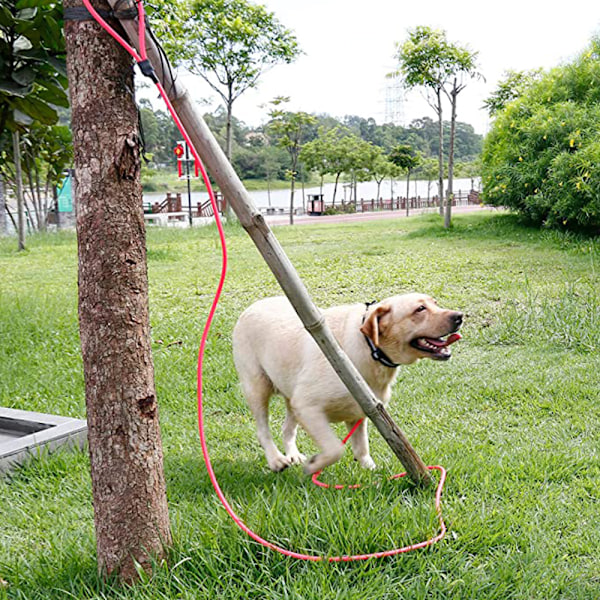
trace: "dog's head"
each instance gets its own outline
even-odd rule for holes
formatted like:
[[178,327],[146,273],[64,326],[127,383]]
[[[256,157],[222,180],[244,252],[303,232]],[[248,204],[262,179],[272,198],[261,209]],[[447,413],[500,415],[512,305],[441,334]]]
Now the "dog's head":
[[430,358],[436,360],[447,360],[452,356],[449,346],[461,337],[456,333],[462,325],[463,316],[461,312],[443,309],[429,296],[417,293],[410,293],[389,298],[369,308],[361,330],[363,334],[370,338],[375,346],[381,348],[392,361],[399,364],[410,364],[421,358]]

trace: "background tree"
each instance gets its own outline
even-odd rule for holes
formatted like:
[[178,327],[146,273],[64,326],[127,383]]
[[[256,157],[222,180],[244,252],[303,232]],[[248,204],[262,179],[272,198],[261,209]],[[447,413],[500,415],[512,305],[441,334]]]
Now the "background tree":
[[[27,212],[29,226],[33,229],[45,232],[50,211],[55,205],[55,188],[64,180],[64,172],[72,163],[72,152],[71,135],[69,127],[65,125],[56,125],[52,126],[31,124],[20,137],[19,150],[22,177],[26,183],[22,190],[22,201]],[[8,148],[4,154],[5,161],[0,165],[0,176],[8,181],[17,182],[15,155],[13,148]]]
[[23,249],[25,240],[25,221],[21,174],[22,165],[21,152],[21,135],[34,124],[53,125],[59,120],[56,106],[68,106],[64,65],[64,41],[60,26],[62,10],[61,4],[52,0],[4,0],[0,6],[0,151],[7,155],[8,139],[7,132],[12,138],[12,155],[14,179],[12,183],[16,191],[18,206],[18,239],[19,249]]
[[160,10],[153,22],[158,30],[170,34],[164,40],[165,47],[176,64],[182,65],[192,73],[201,76],[221,98],[226,109],[227,125],[225,152],[228,158],[232,159],[232,130],[231,123],[233,102],[248,89],[256,86],[261,74],[278,63],[291,63],[300,53],[296,38],[291,31],[287,29],[263,6],[253,4],[245,0],[195,0],[190,7],[181,4],[167,10],[167,20]]
[[444,186],[444,158],[443,149],[444,145],[442,92],[448,77],[448,72],[443,58],[447,52],[447,42],[445,32],[424,26],[419,26],[409,32],[408,40],[401,44],[397,44],[397,52],[395,56],[399,63],[399,69],[389,75],[394,76],[400,75],[406,88],[411,89],[419,87],[425,88],[427,101],[436,113],[438,121],[438,191],[441,215],[443,210]]
[[308,113],[302,112],[294,112],[286,111],[278,107],[289,100],[289,98],[280,97],[275,99],[272,103],[276,108],[270,111],[271,120],[268,125],[268,129],[274,137],[278,145],[286,150],[291,160],[291,164],[288,174],[291,182],[290,191],[290,224],[293,224],[295,182],[298,174],[298,161],[302,146],[305,140],[306,129],[316,123],[316,118]]
[[6,235],[8,231],[8,219],[6,207],[6,199],[4,185],[4,180],[0,175],[0,235]]
[[443,157],[443,121],[442,92],[447,96],[451,104],[450,139],[448,181],[448,197],[444,223],[447,228],[450,224],[452,195],[457,96],[466,86],[466,79],[477,76],[476,65],[477,54],[447,40],[445,31],[420,26],[411,31],[407,41],[398,46],[396,57],[399,62],[399,70],[392,75],[401,74],[406,88],[422,87],[433,94],[433,98],[427,93],[428,100],[438,117],[439,145],[438,160],[439,164],[438,185],[441,211],[443,199],[443,176],[444,172]]
[[[302,149],[299,158],[308,170],[316,172],[318,174],[320,182],[320,192],[322,195],[324,177],[331,172],[329,152],[330,148],[327,139],[327,132],[324,127],[319,127],[319,134],[317,138],[306,143]],[[335,189],[334,190],[334,203],[335,201]],[[335,187],[337,189],[337,179]]]
[[406,206],[406,215],[409,216],[410,182],[410,176],[413,170],[419,165],[420,161],[419,157],[410,146],[401,145],[398,146],[390,153],[389,160],[406,172],[407,179]]
[[431,186],[433,181],[437,179],[438,173],[438,164],[436,159],[431,157],[424,157],[421,161],[416,170],[420,176],[427,181],[427,197],[429,201],[431,193]]
[[521,96],[530,85],[542,77],[542,72],[540,69],[531,71],[518,71],[510,70],[505,73],[503,79],[499,81],[496,88],[488,98],[484,100],[483,105],[488,111],[489,117],[493,117],[499,112],[505,108],[511,101]]
[[586,229],[596,234],[600,233],[600,86],[600,39],[594,39],[582,54],[570,62],[540,74],[520,91],[519,95],[498,111],[484,145],[482,174],[484,201],[490,205],[505,206],[521,213],[536,224],[574,229]]
[[322,127],[319,131],[319,136],[315,139],[306,143],[302,151],[302,161],[307,160],[309,168],[316,168],[321,175],[332,174],[335,178],[332,202],[335,206],[339,180],[343,173],[350,173],[354,166],[355,162],[354,154],[360,139],[346,128],[339,126],[326,130]]
[[450,137],[450,144],[448,158],[448,185],[444,225],[447,229],[451,223],[452,201],[453,203],[454,156],[458,95],[465,89],[467,80],[476,77],[480,77],[476,64],[477,53],[471,51],[466,48],[455,45],[449,45],[447,49],[447,67],[450,78],[450,82],[444,87],[444,91],[450,102],[451,106]]
[[381,185],[384,179],[385,179],[393,175],[393,164],[385,154],[382,149],[375,145],[369,168],[371,177],[377,184],[376,198],[380,200],[381,194]]
[[[79,264],[79,324],[84,373],[98,568],[105,575],[118,574],[123,581],[137,580],[139,567],[150,572],[154,560],[162,561],[171,542],[151,347],[148,307],[148,283],[140,169],[138,115],[134,100],[128,90],[133,89],[132,61],[129,55],[93,21],[67,21],[65,25],[75,159]],[[94,4],[97,9],[109,10],[108,3],[98,0]],[[65,0],[65,7],[81,6],[80,0]]]
[[167,167],[175,168],[177,160],[173,152],[177,142],[181,139],[181,135],[169,114],[163,110],[154,110],[149,100],[143,99],[138,99],[138,103],[140,110],[140,117],[144,138],[146,157],[154,167]]
[[352,199],[356,206],[357,200],[357,183],[373,179],[373,173],[378,155],[381,155],[381,150],[370,142],[364,140],[353,135],[350,140],[352,144],[348,151],[348,168],[347,173],[349,173],[351,178],[351,188],[353,195]]

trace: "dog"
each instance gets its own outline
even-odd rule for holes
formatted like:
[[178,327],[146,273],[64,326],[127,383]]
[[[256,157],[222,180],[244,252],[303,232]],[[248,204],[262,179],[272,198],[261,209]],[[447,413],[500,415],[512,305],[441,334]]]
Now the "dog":
[[[233,332],[233,355],[243,392],[255,419],[258,439],[265,453],[269,468],[276,472],[297,464],[306,463],[304,469],[307,474],[312,474],[338,461],[343,453],[343,445],[330,427],[330,422],[344,421],[349,429],[365,416],[300,320],[289,301],[282,296],[257,301],[240,315]],[[337,306],[323,311],[324,318],[339,343],[379,400],[385,404],[389,402],[399,366],[411,364],[422,358],[444,361],[451,357],[449,346],[462,337],[457,333],[463,322],[462,312],[443,309],[429,296],[417,292],[390,297],[378,303]],[[282,439],[285,454],[281,453],[273,441],[268,421],[269,400],[274,393],[283,396],[287,410],[283,426]],[[365,418],[351,438],[353,455],[363,468],[374,469],[375,464],[370,455]],[[299,423],[322,451],[307,461],[297,448],[296,436]]]

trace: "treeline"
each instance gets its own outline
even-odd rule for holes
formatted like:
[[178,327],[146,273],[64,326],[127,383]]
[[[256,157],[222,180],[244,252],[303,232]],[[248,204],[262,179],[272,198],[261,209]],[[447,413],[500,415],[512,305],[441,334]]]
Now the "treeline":
[[[439,145],[437,123],[428,117],[416,119],[407,127],[398,126],[391,123],[380,125],[373,119],[354,116],[348,116],[340,120],[328,115],[314,115],[314,122],[304,128],[302,144],[316,140],[322,132],[341,128],[353,135],[380,148],[386,156],[399,146],[407,146],[427,160],[437,156]],[[232,122],[233,138],[233,148],[232,161],[241,179],[284,180],[289,169],[290,158],[286,150],[280,147],[271,132],[270,121],[258,128],[249,127],[234,117]],[[176,168],[176,158],[173,151],[180,136],[165,112],[153,109],[149,101],[141,100],[141,120],[149,168]],[[456,132],[456,159],[463,163],[474,163],[479,157],[482,146],[482,136],[476,133],[470,124],[458,122]],[[204,115],[205,120],[223,147],[226,139],[226,113],[222,108]],[[301,163],[297,177],[304,180],[310,175]],[[449,146],[450,124],[445,122],[446,150]]]

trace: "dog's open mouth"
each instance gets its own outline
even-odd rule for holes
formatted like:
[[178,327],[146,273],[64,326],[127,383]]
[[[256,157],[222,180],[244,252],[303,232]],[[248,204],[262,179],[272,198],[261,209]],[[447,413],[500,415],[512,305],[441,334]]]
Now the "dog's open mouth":
[[432,359],[439,360],[447,360],[451,357],[451,353],[449,346],[462,338],[462,336],[458,333],[453,333],[444,338],[436,338],[422,337],[414,339],[409,343],[412,347],[420,351],[430,354]]

